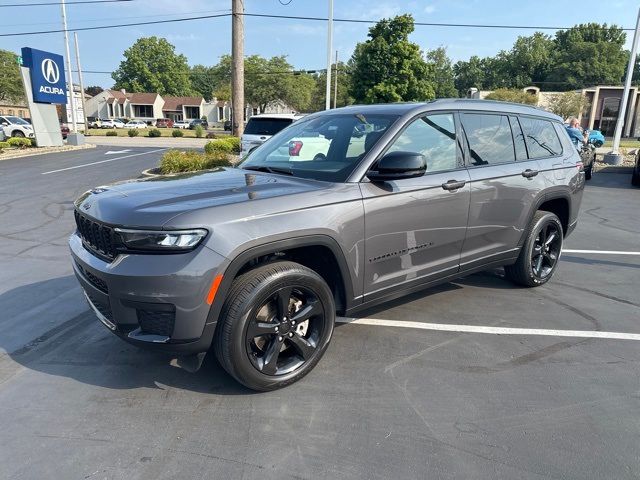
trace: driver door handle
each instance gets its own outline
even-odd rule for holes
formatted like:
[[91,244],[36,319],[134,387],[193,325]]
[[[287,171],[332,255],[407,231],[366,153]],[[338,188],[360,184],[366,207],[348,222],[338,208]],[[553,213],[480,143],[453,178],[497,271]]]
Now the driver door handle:
[[449,191],[453,191],[462,188],[467,183],[464,181],[450,180],[440,186],[444,189]]
[[532,178],[538,175],[538,170],[527,169],[522,172],[522,176],[526,178]]

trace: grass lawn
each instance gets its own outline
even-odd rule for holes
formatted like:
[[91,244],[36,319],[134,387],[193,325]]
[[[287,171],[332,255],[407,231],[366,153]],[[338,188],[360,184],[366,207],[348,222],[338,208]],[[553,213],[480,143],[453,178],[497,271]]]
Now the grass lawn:
[[[118,137],[128,137],[128,129],[124,128],[122,129],[90,129],[87,134],[87,136],[106,136],[106,133],[112,131],[116,131]],[[195,130],[182,129],[181,131],[184,134],[182,138],[196,138]],[[162,134],[161,137],[172,137],[173,129],[165,128],[159,128]],[[223,131],[223,130],[210,130],[218,137],[230,135],[228,133]],[[140,129],[138,137],[147,137],[149,129]],[[206,138],[206,132],[205,134],[202,138]]]
[[[636,148],[640,148],[640,141],[632,139],[622,139],[620,143],[620,147],[625,148],[631,149]],[[612,147],[613,142],[611,140],[607,140],[604,145],[604,147]]]

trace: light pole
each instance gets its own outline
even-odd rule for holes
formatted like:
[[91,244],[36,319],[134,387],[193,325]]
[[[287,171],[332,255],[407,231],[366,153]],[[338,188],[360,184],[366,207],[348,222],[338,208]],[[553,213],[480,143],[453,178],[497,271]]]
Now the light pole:
[[639,8],[634,38],[632,44],[631,52],[627,70],[625,84],[618,117],[615,130],[612,151],[604,155],[604,162],[616,165],[621,164],[623,160],[622,156],[619,152],[620,142],[624,123],[634,68],[637,59],[638,45],[640,38],[640,10]]
[[327,110],[331,108],[331,67],[333,44],[333,0],[329,0],[329,7],[328,30],[327,55],[326,99],[325,108]]
[[85,105],[85,96],[84,87],[80,57],[79,49],[78,38],[77,32],[74,32],[74,39],[76,58],[76,62],[78,70],[79,83],[81,92],[81,102],[83,113],[84,132],[86,133],[88,129],[87,115]]
[[66,52],[67,88],[69,94],[71,109],[72,131],[73,133],[77,133],[76,111],[72,72],[67,27],[66,15],[65,0],[61,0],[61,6],[64,35],[64,40]]

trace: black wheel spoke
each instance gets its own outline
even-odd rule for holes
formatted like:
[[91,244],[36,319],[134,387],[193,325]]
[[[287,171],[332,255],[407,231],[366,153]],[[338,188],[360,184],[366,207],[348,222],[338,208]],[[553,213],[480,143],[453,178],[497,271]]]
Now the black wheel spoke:
[[298,334],[294,334],[293,336],[287,339],[290,343],[304,360],[306,360],[311,357],[311,356],[315,350],[315,346],[314,346],[306,339]]
[[290,301],[292,290],[290,287],[286,287],[278,291],[277,296],[277,320],[281,321],[289,316],[289,311]]
[[298,324],[315,316],[322,313],[321,306],[317,300],[313,300],[308,303],[297,312],[290,318]]
[[545,243],[546,246],[550,245],[555,239],[557,235],[557,233],[556,231],[552,231],[550,235],[547,236]]
[[278,341],[277,337],[274,337],[269,344],[262,359],[261,371],[266,374],[275,375],[277,371],[277,362],[281,351],[282,343]]
[[278,323],[267,323],[255,321],[249,324],[247,331],[247,337],[251,339],[256,337],[265,336],[263,335],[273,334],[277,333]]

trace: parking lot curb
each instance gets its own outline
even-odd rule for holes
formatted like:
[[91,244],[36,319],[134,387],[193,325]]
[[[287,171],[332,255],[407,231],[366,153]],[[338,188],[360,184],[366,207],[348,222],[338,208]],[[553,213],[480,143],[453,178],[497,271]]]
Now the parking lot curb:
[[15,159],[40,155],[52,154],[73,151],[83,150],[96,148],[96,144],[86,144],[78,146],[65,145],[61,147],[41,147],[29,148],[22,150],[16,150],[9,153],[0,153],[0,161],[5,160]]

